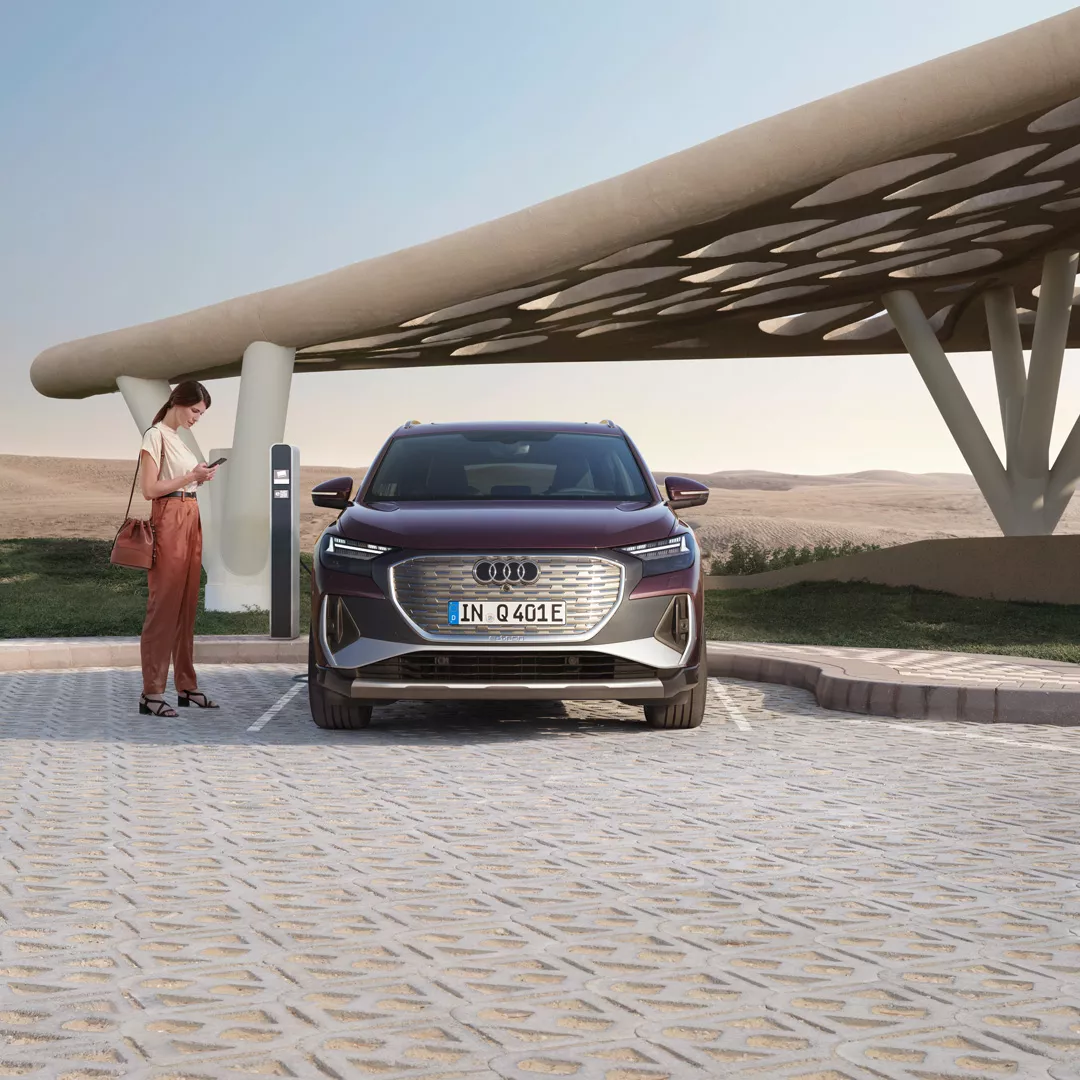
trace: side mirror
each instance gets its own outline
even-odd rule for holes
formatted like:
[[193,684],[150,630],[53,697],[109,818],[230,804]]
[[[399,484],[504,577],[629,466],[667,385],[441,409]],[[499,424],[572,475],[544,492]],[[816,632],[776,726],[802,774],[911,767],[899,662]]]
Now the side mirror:
[[671,509],[675,510],[698,506],[705,504],[709,497],[709,490],[708,486],[692,479],[668,476],[665,481],[667,497],[667,504]]
[[344,510],[350,505],[353,486],[353,477],[339,477],[320,483],[312,489],[312,501],[316,507],[320,507],[339,510]]

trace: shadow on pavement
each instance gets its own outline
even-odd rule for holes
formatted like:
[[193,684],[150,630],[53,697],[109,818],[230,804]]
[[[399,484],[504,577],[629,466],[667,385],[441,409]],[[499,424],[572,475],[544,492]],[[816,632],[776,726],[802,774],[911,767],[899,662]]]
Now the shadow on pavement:
[[[644,725],[641,709],[616,702],[400,702],[376,707],[370,727],[352,732],[317,729],[309,717],[306,685],[301,684],[291,698],[256,733],[247,730],[296,686],[290,674],[218,670],[207,686],[223,707],[219,710],[180,709],[177,718],[158,718],[138,714],[139,675],[132,671],[25,673],[0,676],[0,741],[17,740],[174,745],[324,745],[336,747],[454,745],[529,742],[554,738],[586,737],[590,732],[663,737]],[[164,696],[172,704],[176,700],[171,685]]]

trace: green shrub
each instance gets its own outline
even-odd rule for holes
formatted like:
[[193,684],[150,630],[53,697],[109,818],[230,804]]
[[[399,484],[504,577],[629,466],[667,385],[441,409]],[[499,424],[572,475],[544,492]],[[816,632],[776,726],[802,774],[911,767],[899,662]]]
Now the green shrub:
[[713,561],[710,572],[714,575],[750,575],[806,563],[842,557],[865,551],[879,550],[880,544],[854,544],[846,540],[837,545],[819,544],[812,547],[804,546],[797,548],[793,545],[783,548],[769,549],[757,544],[736,540],[731,545],[725,557]]

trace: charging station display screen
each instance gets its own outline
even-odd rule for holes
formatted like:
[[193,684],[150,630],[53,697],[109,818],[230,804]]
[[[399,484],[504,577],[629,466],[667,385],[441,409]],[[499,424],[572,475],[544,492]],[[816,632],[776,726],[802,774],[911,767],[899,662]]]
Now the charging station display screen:
[[288,444],[274,444],[270,450],[270,637],[292,639],[299,635],[299,508],[298,504],[299,460],[298,448]]

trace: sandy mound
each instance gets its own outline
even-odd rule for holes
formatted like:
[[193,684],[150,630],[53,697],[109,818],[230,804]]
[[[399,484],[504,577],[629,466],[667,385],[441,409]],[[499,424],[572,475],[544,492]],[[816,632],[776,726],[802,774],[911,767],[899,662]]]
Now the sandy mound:
[[[50,537],[76,537],[112,539],[123,518],[134,469],[132,461],[27,457],[0,455],[0,538]],[[316,509],[307,498],[301,503],[301,543],[305,550],[310,550],[322,529],[336,518],[336,512]],[[367,467],[301,466],[301,487],[304,492],[324,480],[350,474],[358,483]],[[147,505],[137,491],[132,507],[132,515],[147,516]]]
[[904,484],[919,487],[969,487],[975,491],[974,480],[967,474],[938,473],[914,474],[885,470],[875,470],[846,474],[830,474],[820,475],[767,472],[755,470],[730,470],[710,473],[653,472],[657,482],[663,487],[664,476],[679,475],[708,484],[711,488],[737,490],[788,490],[800,487],[831,487],[872,483]]
[[[999,535],[999,531],[970,475],[938,473],[918,475],[878,470],[829,477],[771,473],[748,470],[698,474],[713,487],[708,504],[684,515],[697,531],[704,550],[719,556],[736,540],[751,541],[768,548],[844,542],[890,545],[937,537]],[[38,536],[112,538],[122,519],[134,466],[128,461],[0,456],[0,538],[17,538]],[[323,528],[336,517],[335,512],[317,510],[306,497],[301,504],[301,540],[308,551]],[[303,466],[300,473],[303,490],[334,476],[352,475],[358,483],[366,467]],[[1080,533],[1080,502],[1077,498],[1068,509],[1058,532]],[[146,504],[136,495],[135,513],[145,513]]]
[[846,541],[853,544],[875,544],[882,547],[928,538],[920,533],[870,526],[848,525],[795,518],[772,518],[753,515],[717,516],[710,519],[686,518],[693,527],[705,556],[722,554],[736,541],[768,549],[809,546],[824,544],[838,545]]

